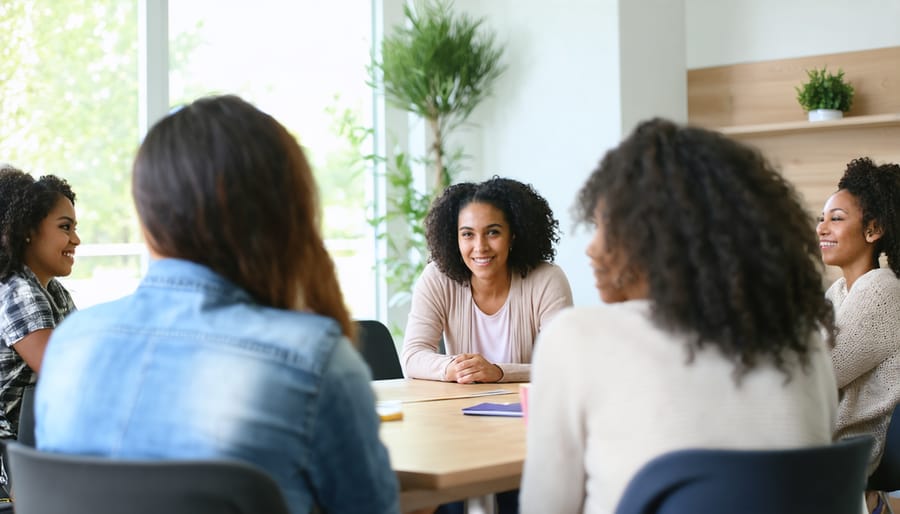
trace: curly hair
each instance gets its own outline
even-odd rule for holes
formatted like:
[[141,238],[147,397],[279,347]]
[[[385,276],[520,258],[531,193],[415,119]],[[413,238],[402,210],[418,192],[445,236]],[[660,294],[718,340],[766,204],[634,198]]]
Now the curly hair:
[[786,358],[795,353],[804,367],[809,361],[809,334],[822,328],[827,329],[829,344],[833,344],[833,310],[824,296],[819,249],[811,215],[806,213],[794,188],[769,165],[759,152],[714,132],[694,127],[681,127],[667,120],[655,119],[641,123],[619,146],[607,153],[580,191],[574,211],[577,220],[592,224],[599,213],[609,248],[622,252],[634,269],[648,278],[652,320],[662,329],[691,334],[689,357],[706,344],[717,346],[734,364],[737,379],[762,361],[770,361],[790,378]]
[[875,243],[873,257],[875,269],[879,267],[878,259],[882,253],[886,254],[889,267],[900,279],[900,207],[900,165],[889,163],[877,165],[868,157],[851,160],[838,184],[839,190],[845,190],[855,197],[859,203],[862,211],[862,221],[863,231],[872,222],[883,231],[883,235]]
[[30,175],[20,170],[4,164],[0,169],[0,280],[6,280],[11,274],[23,270],[26,239],[49,214],[61,195],[67,198],[74,204],[76,196],[67,182],[53,175],[45,175],[36,180]]
[[511,179],[495,177],[477,184],[469,182],[450,185],[434,202],[425,219],[426,237],[430,258],[445,275],[461,284],[468,284],[472,274],[464,262],[459,249],[457,230],[460,210],[470,203],[483,203],[491,205],[501,211],[509,224],[511,233],[515,240],[514,250],[510,252],[507,263],[511,271],[519,273],[523,277],[542,262],[553,262],[556,252],[554,246],[559,240],[559,223],[545,199],[537,193],[531,185]]

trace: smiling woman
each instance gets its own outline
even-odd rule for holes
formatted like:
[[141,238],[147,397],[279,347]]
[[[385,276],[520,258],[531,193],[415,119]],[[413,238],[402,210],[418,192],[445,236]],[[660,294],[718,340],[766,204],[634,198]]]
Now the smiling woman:
[[55,278],[69,275],[73,268],[75,248],[80,242],[75,230],[74,193],[65,181],[51,175],[36,180],[28,174],[10,167],[1,167],[0,172],[0,306],[0,412],[0,439],[16,438],[18,430],[18,419],[24,388],[35,383],[50,332],[75,306],[68,292]]
[[[406,376],[463,383],[528,381],[533,344],[541,328],[559,309],[572,304],[571,290],[562,269],[552,264],[558,239],[558,224],[546,200],[530,186],[514,180],[496,177],[479,184],[463,183],[449,186],[435,202],[426,219],[426,236],[431,259],[415,287],[402,355]],[[442,336],[447,354],[438,353]]]
[[[838,330],[832,356],[840,397],[835,437],[842,438],[860,434],[872,434],[875,438],[869,468],[871,473],[880,461],[891,413],[900,400],[900,378],[897,371],[900,366],[900,209],[900,166],[890,163],[879,165],[867,158],[850,161],[838,185],[838,190],[827,200],[817,226],[823,262],[840,267],[843,275],[826,291],[826,297],[833,303]],[[883,254],[887,257],[888,269],[880,268],[879,258]]]

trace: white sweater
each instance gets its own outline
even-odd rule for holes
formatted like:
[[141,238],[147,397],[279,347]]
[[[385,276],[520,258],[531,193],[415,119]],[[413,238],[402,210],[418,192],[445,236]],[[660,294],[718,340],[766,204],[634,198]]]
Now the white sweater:
[[790,363],[790,380],[772,365],[761,364],[744,376],[739,386],[734,379],[734,363],[709,345],[687,362],[687,336],[664,332],[650,322],[648,301],[632,301],[619,304],[563,310],[541,334],[536,345],[530,393],[526,459],[521,494],[521,513],[612,513],[631,477],[648,461],[662,453],[685,448],[781,448],[830,443],[836,414],[837,392],[829,352],[818,334],[811,334],[810,364],[804,373],[797,362]]
[[900,400],[900,281],[890,269],[873,269],[857,279],[848,293],[844,277],[837,280],[826,292],[826,296],[834,305],[838,330],[836,343],[832,356],[840,397],[835,437],[842,438],[860,434],[872,434],[875,438],[869,468],[870,475],[880,461],[891,413]]

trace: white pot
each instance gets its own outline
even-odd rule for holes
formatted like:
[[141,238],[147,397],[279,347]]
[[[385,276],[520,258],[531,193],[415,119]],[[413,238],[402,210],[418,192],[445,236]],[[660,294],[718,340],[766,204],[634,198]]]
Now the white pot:
[[829,109],[816,109],[808,112],[808,117],[809,121],[824,121],[840,119],[843,117],[843,112],[839,110]]

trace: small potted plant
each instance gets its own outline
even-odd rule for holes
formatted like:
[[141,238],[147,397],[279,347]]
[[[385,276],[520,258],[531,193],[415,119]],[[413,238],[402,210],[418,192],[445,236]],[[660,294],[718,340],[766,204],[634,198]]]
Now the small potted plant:
[[822,121],[842,118],[844,112],[848,111],[852,104],[854,89],[850,83],[844,81],[844,73],[840,68],[837,74],[829,73],[825,66],[821,69],[806,70],[809,81],[796,88],[797,93],[797,99],[802,108],[807,111],[809,121]]

